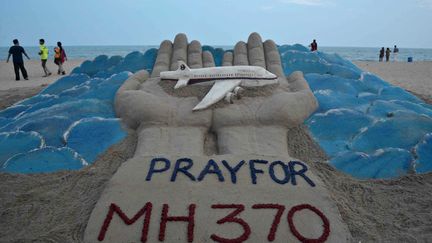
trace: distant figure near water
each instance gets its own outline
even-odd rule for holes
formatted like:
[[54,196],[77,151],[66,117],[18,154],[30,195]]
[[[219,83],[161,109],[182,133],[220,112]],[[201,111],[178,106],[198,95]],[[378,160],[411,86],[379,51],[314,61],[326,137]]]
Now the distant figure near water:
[[391,48],[387,48],[386,51],[386,62],[389,62],[391,50],[389,49]]
[[61,42],[57,42],[57,47],[54,48],[54,62],[57,66],[58,64],[58,72],[56,73],[60,74],[65,75],[66,73],[63,67],[63,63],[67,60],[67,57],[65,52],[62,46],[62,44]]
[[313,42],[308,46],[310,47],[312,52],[315,51],[317,51],[318,47],[316,40],[314,38]]
[[398,57],[399,50],[396,45],[394,45],[393,56],[393,61],[396,62],[397,60],[397,55]]
[[45,74],[43,77],[46,77],[52,74],[46,66],[47,61],[48,57],[49,50],[48,49],[45,45],[45,41],[44,39],[40,39],[39,41],[40,47],[40,52],[37,54],[39,54],[41,58],[41,62],[43,69],[43,70]]
[[385,50],[384,47],[382,47],[379,53],[379,62],[382,62],[384,57]]
[[22,75],[25,80],[28,80],[28,75],[26,70],[24,66],[24,61],[22,56],[23,54],[30,60],[29,56],[25,52],[24,48],[19,45],[19,41],[15,38],[13,41],[14,46],[10,47],[8,57],[6,62],[9,62],[10,57],[12,54],[15,76],[15,80],[18,81],[20,80],[20,76],[19,71],[21,70]]

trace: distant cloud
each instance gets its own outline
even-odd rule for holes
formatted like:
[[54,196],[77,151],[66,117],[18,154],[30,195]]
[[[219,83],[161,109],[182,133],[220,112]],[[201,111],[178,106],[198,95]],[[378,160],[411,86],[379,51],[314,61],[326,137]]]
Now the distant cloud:
[[416,0],[416,1],[419,5],[423,7],[427,7],[432,8],[432,0]]
[[276,7],[272,6],[268,5],[269,6],[261,6],[261,10],[265,11],[269,11],[274,9]]
[[[282,5],[291,4],[307,6],[321,6],[331,4],[330,0],[277,0],[273,2],[272,1],[268,1],[271,3],[260,7],[261,10],[267,12],[273,11]],[[422,0],[419,0],[419,1],[423,1]],[[426,1],[427,0],[423,0],[424,1]],[[431,1],[432,1],[432,0],[428,0]]]
[[280,0],[280,2],[285,3],[301,5],[312,6],[316,6],[323,5],[325,4],[324,0]]

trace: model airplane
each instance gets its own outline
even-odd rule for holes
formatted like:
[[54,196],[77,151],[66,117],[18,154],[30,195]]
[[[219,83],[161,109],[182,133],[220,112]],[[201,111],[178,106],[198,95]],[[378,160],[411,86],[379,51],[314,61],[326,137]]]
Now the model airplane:
[[215,82],[212,88],[202,100],[202,101],[193,108],[194,111],[204,109],[216,103],[224,98],[228,103],[233,103],[233,97],[240,98],[240,92],[244,89],[239,86],[263,86],[277,83],[277,76],[263,68],[258,66],[231,66],[215,67],[191,69],[182,61],[178,61],[179,67],[176,71],[165,71],[160,73],[161,79],[168,80],[173,80],[177,82],[174,88],[176,89],[190,85],[205,82],[213,81]]

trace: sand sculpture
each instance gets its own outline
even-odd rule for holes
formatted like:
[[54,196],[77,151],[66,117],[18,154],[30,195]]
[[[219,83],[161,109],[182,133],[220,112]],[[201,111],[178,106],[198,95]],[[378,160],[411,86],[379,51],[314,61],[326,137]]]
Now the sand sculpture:
[[128,79],[118,91],[115,102],[116,113],[128,127],[138,131],[138,144],[133,158],[124,163],[110,181],[92,213],[85,234],[85,242],[276,242],[305,242],[313,238],[319,242],[349,242],[350,235],[322,182],[308,168],[307,164],[289,156],[287,148],[288,128],[301,124],[317,107],[317,102],[301,72],[296,72],[286,78],[283,72],[279,54],[274,42],[270,40],[263,42],[258,34],[252,33],[247,42],[238,42],[232,52],[226,52],[223,58],[223,65],[250,65],[263,67],[278,76],[278,84],[264,90],[246,89],[244,98],[226,106],[221,102],[206,110],[193,112],[192,109],[211,86],[207,85],[195,85],[174,91],[172,83],[162,82],[159,77],[160,71],[177,70],[177,61],[182,60],[192,68],[209,67],[216,65],[210,52],[202,52],[201,45],[198,41],[189,42],[184,34],[178,34],[173,42],[163,41],[160,46],[153,72],[140,71]]

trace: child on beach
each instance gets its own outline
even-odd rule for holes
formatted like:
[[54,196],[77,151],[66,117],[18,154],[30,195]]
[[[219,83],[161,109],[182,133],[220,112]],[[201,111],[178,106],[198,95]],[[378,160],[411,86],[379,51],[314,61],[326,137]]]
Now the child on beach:
[[386,62],[389,62],[390,55],[391,51],[388,47],[386,50]]
[[384,47],[382,47],[379,53],[379,62],[382,62],[384,57],[384,51],[385,53]]
[[63,64],[67,59],[66,53],[65,52],[62,46],[62,44],[61,42],[57,42],[57,47],[54,48],[54,62],[57,66],[58,64],[58,72],[56,73],[64,75],[67,73],[64,71]]
[[20,79],[19,69],[21,71],[24,79],[28,81],[28,77],[27,72],[24,66],[24,63],[22,55],[24,54],[27,58],[28,59],[30,60],[29,56],[25,52],[24,48],[19,45],[19,41],[15,38],[13,41],[14,46],[10,47],[8,57],[6,62],[9,62],[10,57],[12,54],[15,74],[16,79],[14,80],[19,81]]
[[44,39],[40,39],[39,41],[40,47],[40,52],[37,54],[39,54],[41,58],[41,62],[45,75],[42,77],[46,77],[50,75],[51,75],[51,73],[46,66],[47,61],[48,57],[49,50],[48,49],[45,45],[45,43]]

